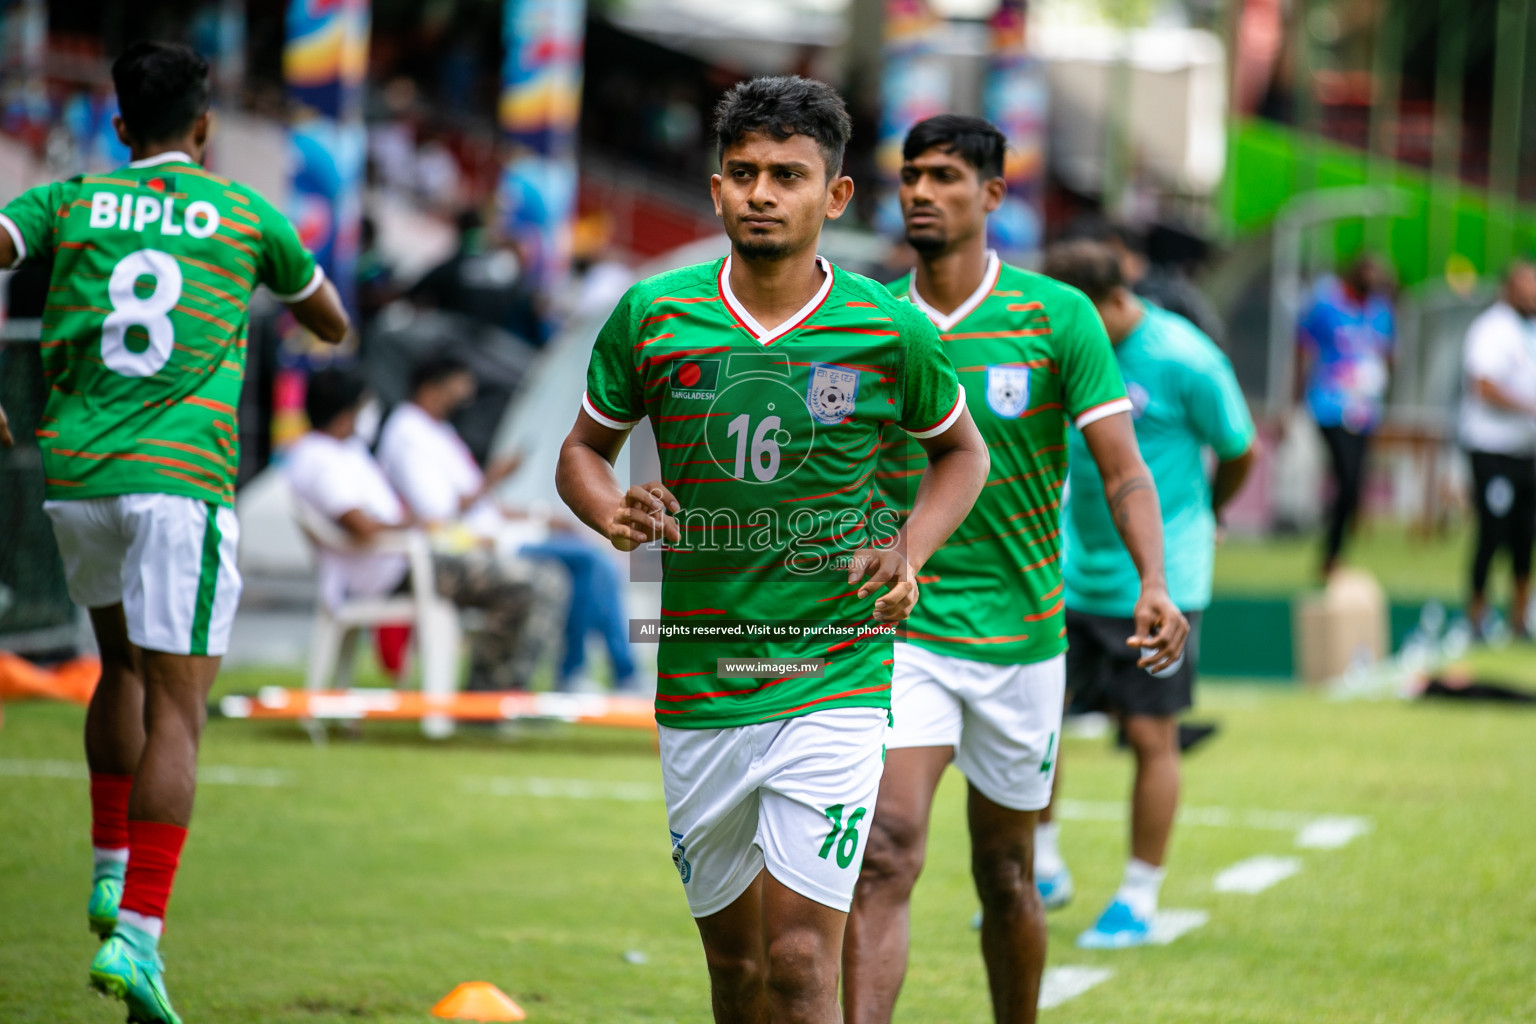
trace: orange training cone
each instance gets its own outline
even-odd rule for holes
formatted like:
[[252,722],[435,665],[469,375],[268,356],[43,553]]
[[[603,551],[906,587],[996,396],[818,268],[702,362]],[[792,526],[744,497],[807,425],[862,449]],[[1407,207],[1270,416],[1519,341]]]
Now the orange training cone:
[[433,1016],[441,1018],[478,1021],[524,1021],[527,1015],[511,998],[489,982],[462,982],[432,1008]]

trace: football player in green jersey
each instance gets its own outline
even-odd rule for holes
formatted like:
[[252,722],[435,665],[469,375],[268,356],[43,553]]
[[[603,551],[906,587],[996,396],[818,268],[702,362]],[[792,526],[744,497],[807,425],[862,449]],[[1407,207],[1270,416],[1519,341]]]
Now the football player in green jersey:
[[[917,577],[925,592],[895,657],[889,750],[845,946],[845,1017],[858,1024],[890,1021],[907,965],[909,897],[922,866],[931,804],[941,773],[953,761],[967,777],[973,877],[982,905],[981,940],[996,1021],[1034,1021],[1046,948],[1045,914],[1032,877],[1032,842],[1038,811],[1048,804],[1061,718],[1065,675],[1060,524],[1068,424],[1079,426],[1100,469],[1114,521],[1140,572],[1133,634],[1124,639],[1149,667],[1170,664],[1182,649],[1188,625],[1166,592],[1157,497],[1136,446],[1126,394],[1104,327],[1083,294],[1036,274],[1006,265],[986,245],[986,217],[1006,195],[1001,173],[1007,140],[981,118],[943,114],[915,125],[905,139],[899,192],[908,240],[919,256],[915,273],[891,285],[937,326],[991,454],[990,477],[972,512]],[[878,471],[882,491],[898,510],[908,506],[908,482],[922,467],[922,455],[901,438],[887,436]]]
[[[656,707],[672,854],[703,941],[717,1022],[833,1022],[839,1019],[837,992],[844,927],[879,782],[891,687],[892,627],[918,602],[917,572],[967,513],[987,475],[986,452],[931,322],[876,283],[834,266],[815,253],[824,220],[841,215],[854,188],[840,168],[851,125],[840,96],[820,82],[781,76],[742,83],[723,98],[714,122],[721,163],[711,189],[732,247],[728,258],[643,280],[625,295],[595,343],[582,410],[562,450],[556,484],[577,515],[622,550],[662,539],[662,625],[746,638],[698,644],[673,635],[661,639]],[[893,424],[916,438],[928,461],[906,525],[881,524],[873,479],[881,430]],[[632,426],[648,417],[662,464],[662,479],[624,489],[612,466]]]
[[0,268],[37,256],[54,260],[41,344],[49,393],[38,434],[47,481],[47,503],[72,599],[89,610],[103,669],[86,717],[85,738],[90,773],[95,865],[88,917],[104,940],[91,965],[91,984],[127,1002],[130,1021],[178,1021],[165,992],[157,944],[193,805],[197,750],[207,699],[225,649],[239,593],[233,489],[238,463],[236,412],[244,370],[249,298],[259,283],[269,286],[307,328],[326,341],[341,341],[349,322],[335,292],[288,222],[254,191],[201,169],[210,123],[207,61],[183,46],[140,42],[121,55],[112,68],[121,113],[113,122],[133,161],[106,175],[85,175],[27,191],[0,210]]

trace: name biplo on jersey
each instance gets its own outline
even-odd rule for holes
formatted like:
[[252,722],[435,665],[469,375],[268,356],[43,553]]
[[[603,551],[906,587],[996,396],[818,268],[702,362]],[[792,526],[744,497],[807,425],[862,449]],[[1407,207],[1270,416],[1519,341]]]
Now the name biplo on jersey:
[[[680,543],[662,545],[662,623],[763,625],[821,623],[822,633],[744,634],[704,643],[662,636],[658,653],[657,720],[668,727],[719,728],[766,722],[831,708],[889,706],[893,655],[889,629],[881,630],[872,617],[878,591],[861,600],[847,578],[852,551],[894,539],[898,524],[876,499],[875,471],[882,430],[891,424],[922,438],[948,431],[964,410],[964,395],[930,321],[875,282],[820,260],[825,276],[820,290],[801,310],[772,330],[763,329],[730,292],[730,257],[653,277],[630,288],[599,335],[590,361],[584,409],[600,423],[622,430],[648,417],[655,433],[663,481],[679,501]],[[747,679],[716,676],[717,657],[826,659],[822,677]]]
[[258,284],[265,284],[285,302],[300,301],[322,285],[323,275],[287,220],[253,190],[203,170],[184,154],[170,153],[135,162],[104,175],[85,175],[35,188],[14,199],[0,214],[0,226],[10,234],[21,259],[50,254],[56,263],[42,325],[41,360],[50,389],[39,431],[49,499],[81,499],[140,493],[177,494],[217,505],[232,505],[239,457],[236,415],[245,366],[249,300]]
[[[921,300],[909,275],[888,285],[891,293],[909,298],[938,328],[943,346],[968,396],[968,406],[992,458],[988,480],[966,520],[928,561],[918,579],[922,595],[906,627],[908,642],[941,654],[996,664],[1034,664],[1065,651],[1061,503],[1068,462],[1068,423],[1083,427],[1103,417],[1131,409],[1111,345],[1097,311],[1081,292],[1045,276],[1006,265],[992,252],[979,289],[946,317]],[[905,437],[885,437],[877,477],[883,498],[905,517],[927,459],[922,449]]]

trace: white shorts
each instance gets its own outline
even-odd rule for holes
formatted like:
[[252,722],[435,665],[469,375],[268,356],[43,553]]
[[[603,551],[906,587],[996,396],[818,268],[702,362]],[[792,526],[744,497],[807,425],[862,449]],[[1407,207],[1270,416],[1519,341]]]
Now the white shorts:
[[43,507],[52,520],[71,598],[79,605],[93,609],[122,603],[130,642],[144,649],[166,653],[220,656],[225,653],[242,584],[236,561],[239,526],[233,509],[178,495],[146,493],[87,499],[46,501]]
[[893,727],[887,742],[890,748],[948,746],[954,749],[956,766],[982,795],[1000,806],[1019,811],[1041,810],[1049,804],[1062,719],[1065,687],[1065,654],[1034,664],[999,665],[935,653],[910,642],[895,644],[892,698]]
[[788,720],[721,729],[659,728],[660,753],[673,855],[693,916],[703,918],[726,908],[746,890],[764,867],[779,883],[812,900],[847,913],[862,862],[868,823],[872,817],[881,776],[888,711],[875,708],[842,708],[813,713]]

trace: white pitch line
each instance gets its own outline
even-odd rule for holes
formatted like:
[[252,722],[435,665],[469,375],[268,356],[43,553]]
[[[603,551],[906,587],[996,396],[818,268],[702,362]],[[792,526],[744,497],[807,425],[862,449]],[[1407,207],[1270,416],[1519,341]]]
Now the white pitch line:
[[1300,858],[1261,855],[1243,860],[1224,869],[1215,876],[1213,888],[1218,892],[1255,894],[1263,891],[1299,872],[1303,868]]
[[470,792],[506,797],[520,796],[524,797],[589,800],[612,800],[628,802],[659,802],[664,798],[661,787],[643,783],[606,782],[593,780],[529,777],[482,777],[463,779],[463,787]]
[[[1306,814],[1301,812],[1253,809],[1238,809],[1215,806],[1186,806],[1179,809],[1177,819],[1179,825],[1295,832],[1297,845],[1305,848],[1332,849],[1340,847],[1372,830],[1372,822],[1367,818],[1355,816]],[[1058,802],[1056,812],[1062,820],[1121,822],[1126,818],[1127,808],[1124,802],[1063,799]]]
[[[203,765],[198,768],[197,781],[205,784],[265,787],[279,787],[293,784],[290,773],[276,769],[237,766]],[[75,779],[84,780],[90,778],[86,764],[70,761],[38,759],[0,759],[0,776],[34,778]]]
[[1038,1005],[1039,1009],[1051,1009],[1083,994],[1112,977],[1113,971],[1107,968],[1076,965],[1064,965],[1046,969],[1042,977]]
[[1158,911],[1153,921],[1150,940],[1151,944],[1160,945],[1168,945],[1185,934],[1206,924],[1210,918],[1207,911],[1193,909],[1164,909]]
[[1372,824],[1369,818],[1338,816],[1318,818],[1303,828],[1296,837],[1296,846],[1307,849],[1338,849],[1371,831]]

